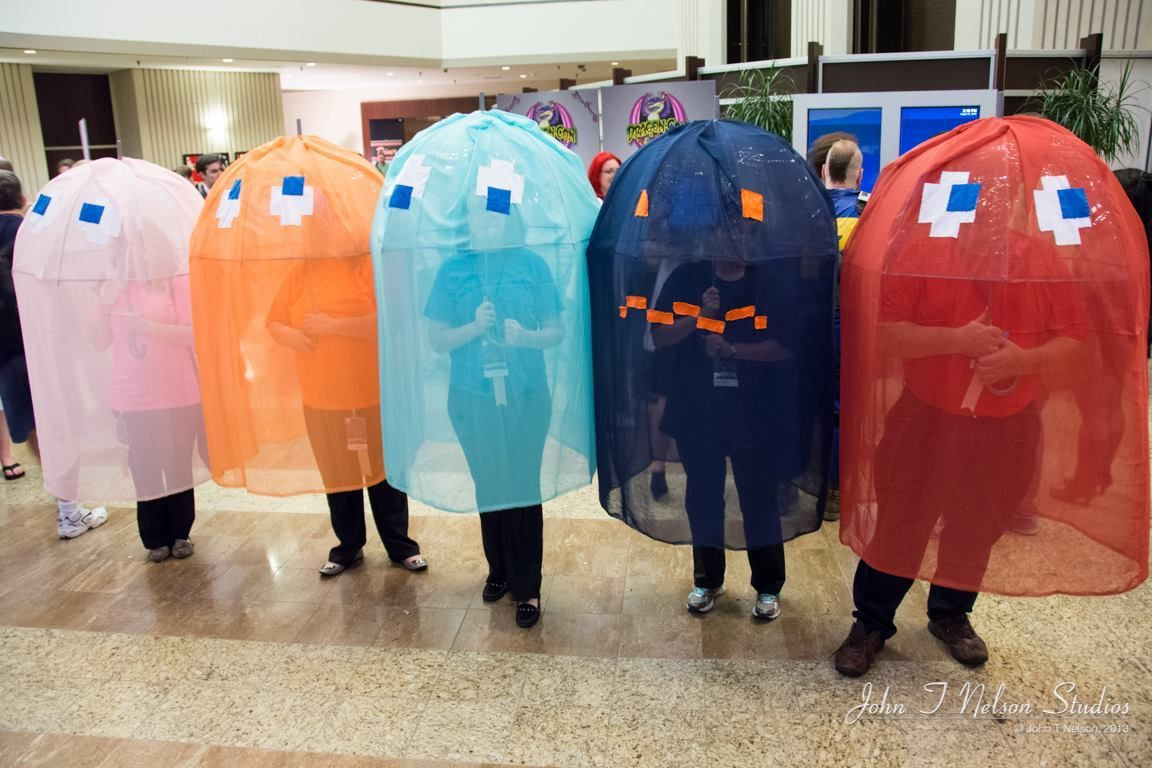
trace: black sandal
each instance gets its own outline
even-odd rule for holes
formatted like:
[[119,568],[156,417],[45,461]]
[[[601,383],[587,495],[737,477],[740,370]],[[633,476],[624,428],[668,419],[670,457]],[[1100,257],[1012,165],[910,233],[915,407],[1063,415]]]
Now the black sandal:
[[2,467],[5,481],[13,481],[24,477],[26,473],[23,469],[21,464],[17,463],[14,463],[10,465],[3,465]]
[[498,582],[486,581],[483,589],[482,596],[483,601],[489,603],[499,601],[508,591],[508,586],[506,582]]
[[525,628],[530,628],[536,624],[540,615],[540,611],[539,607],[527,602],[522,602],[517,605],[516,614],[516,622],[518,627]]

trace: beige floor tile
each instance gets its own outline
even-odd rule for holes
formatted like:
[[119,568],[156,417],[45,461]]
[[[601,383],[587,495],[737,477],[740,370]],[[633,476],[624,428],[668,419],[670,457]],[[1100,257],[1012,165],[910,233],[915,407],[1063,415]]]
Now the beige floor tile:
[[571,613],[594,613],[621,614],[625,579],[621,577],[578,576],[558,574],[552,577],[548,598],[548,610]]
[[620,662],[615,658],[596,658],[538,655],[529,657],[524,672],[524,685],[520,700],[525,704],[544,704],[558,708],[605,708],[612,704],[612,695]]
[[585,768],[607,765],[608,745],[613,714],[612,710],[604,708],[568,707],[561,708],[548,704],[523,702],[517,710],[507,739],[509,751],[515,762],[540,763]]
[[257,687],[263,682],[286,654],[289,646],[281,643],[218,639],[214,638],[206,644],[205,652],[190,664],[190,680],[230,684],[251,688]]
[[182,744],[170,742],[127,739],[116,740],[117,742],[99,768],[156,768],[160,766],[167,768],[196,768],[207,748],[198,744]]
[[22,768],[60,768],[64,766],[71,768],[95,768],[105,761],[116,745],[115,740],[86,736],[46,734],[38,738],[31,748],[21,756],[20,763],[14,764]]
[[610,657],[616,655],[621,636],[622,617],[618,615],[563,613],[544,608],[538,623],[533,628],[525,629],[516,626],[514,606],[508,606],[492,610],[468,610],[451,649],[459,651],[522,653],[544,653],[566,655]]
[[708,764],[709,740],[700,738],[700,713],[686,710],[666,711],[649,708],[640,711],[630,710],[618,711],[610,726],[607,764],[614,766],[628,765],[637,768],[695,768]]
[[25,733],[6,731],[0,731],[0,765],[9,766],[17,765],[22,755],[29,751],[40,737],[39,733]]
[[504,698],[484,701],[458,701],[438,699],[427,703],[420,717],[418,724],[405,749],[407,758],[440,759],[474,762],[513,762],[516,757],[508,735],[512,728],[517,710],[516,704]]
[[383,624],[374,641],[375,646],[400,648],[447,649],[451,647],[457,636],[466,613],[465,609],[408,608],[404,607],[382,606],[379,611]]
[[623,658],[635,657],[693,659],[701,658],[703,653],[703,619],[682,614],[677,616],[626,615],[622,617],[619,655]]
[[416,702],[428,699],[435,690],[449,654],[440,650],[426,650],[374,647],[361,654],[357,663],[357,673],[360,684],[358,694]]
[[348,696],[335,700],[333,709],[325,717],[323,727],[303,745],[310,751],[400,757],[416,730],[425,702],[408,699],[395,699],[359,696]]

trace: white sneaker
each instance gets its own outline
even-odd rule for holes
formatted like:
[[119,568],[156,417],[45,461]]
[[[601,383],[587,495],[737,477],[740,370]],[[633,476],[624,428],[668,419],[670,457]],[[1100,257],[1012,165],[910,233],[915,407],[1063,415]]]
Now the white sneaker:
[[104,507],[89,509],[78,505],[76,511],[68,516],[58,516],[58,534],[61,539],[69,539],[77,537],[91,529],[98,527],[107,521],[108,515]]
[[777,595],[763,593],[758,595],[756,602],[753,608],[753,616],[757,619],[764,621],[770,621],[776,619],[780,614],[780,603]]

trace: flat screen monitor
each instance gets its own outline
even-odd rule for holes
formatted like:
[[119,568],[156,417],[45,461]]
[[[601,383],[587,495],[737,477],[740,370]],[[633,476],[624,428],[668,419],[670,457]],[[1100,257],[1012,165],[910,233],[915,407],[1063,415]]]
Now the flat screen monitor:
[[922,106],[902,107],[900,112],[899,153],[902,155],[921,143],[935,136],[945,133],[962,124],[978,119],[982,110],[976,105],[962,105],[960,106]]
[[821,136],[835,132],[844,132],[852,134],[856,137],[863,156],[863,176],[860,189],[870,193],[878,175],[880,166],[882,107],[860,107],[858,108],[813,108],[808,110],[808,129],[807,140],[809,149]]

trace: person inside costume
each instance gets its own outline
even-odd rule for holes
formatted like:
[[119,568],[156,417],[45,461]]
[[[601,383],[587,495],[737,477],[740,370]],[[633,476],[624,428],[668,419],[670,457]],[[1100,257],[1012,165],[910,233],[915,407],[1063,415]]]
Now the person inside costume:
[[[437,273],[424,313],[431,322],[428,338],[435,352],[450,354],[451,366],[447,410],[475,484],[477,508],[485,511],[481,516],[482,543],[489,568],[483,599],[493,603],[509,591],[518,605],[517,622],[529,627],[538,617],[543,549],[543,511],[540,503],[495,510],[493,506],[506,498],[539,499],[542,459],[553,408],[542,351],[559,345],[565,334],[560,324],[561,304],[550,269],[542,259],[527,249],[506,249],[480,253],[463,253],[444,262]],[[508,441],[506,453],[490,450],[490,436],[503,432],[506,420],[516,424],[517,439]]]
[[[873,199],[845,252],[843,290],[845,311],[842,540],[860,556],[853,583],[854,625],[833,658],[836,669],[847,677],[864,674],[896,629],[893,616],[916,577],[929,581],[928,628],[964,666],[982,665],[990,652],[968,618],[981,591],[1013,595],[1106,594],[1131,589],[1147,577],[1147,416],[1144,349],[1147,255],[1134,217],[1110,171],[1088,146],[1067,131],[1045,120],[1023,116],[977,120],[924,143],[885,169]],[[1088,513],[1084,500],[1067,499],[1065,474],[1076,462],[1076,433],[1110,428],[1122,424],[1110,487],[1099,488]],[[1034,510],[1038,535],[1022,538],[1014,521],[1023,509]],[[1076,393],[1090,389],[1107,394],[1083,397]]]
[[[376,316],[370,257],[366,254],[360,257],[304,260],[295,266],[273,300],[267,319],[267,328],[274,340],[295,353],[306,428],[325,488],[348,488],[326,493],[332,527],[338,541],[319,572],[325,576],[334,576],[363,560],[366,532],[362,486],[366,479],[383,474],[381,424],[375,365]],[[412,571],[425,570],[428,566],[418,544],[408,534],[408,497],[383,480],[367,487],[369,503],[377,529],[390,560]]]
[[[91,330],[93,346],[99,350],[112,348],[112,373],[107,400],[114,411],[118,435],[128,447],[128,461],[138,497],[137,519],[140,536],[152,562],[192,556],[194,549],[190,534],[195,518],[193,457],[199,450],[202,464],[206,448],[195,357],[188,276],[182,275],[170,278],[130,281],[120,286],[112,281],[102,284],[98,311]],[[183,490],[156,497],[172,487]]]

